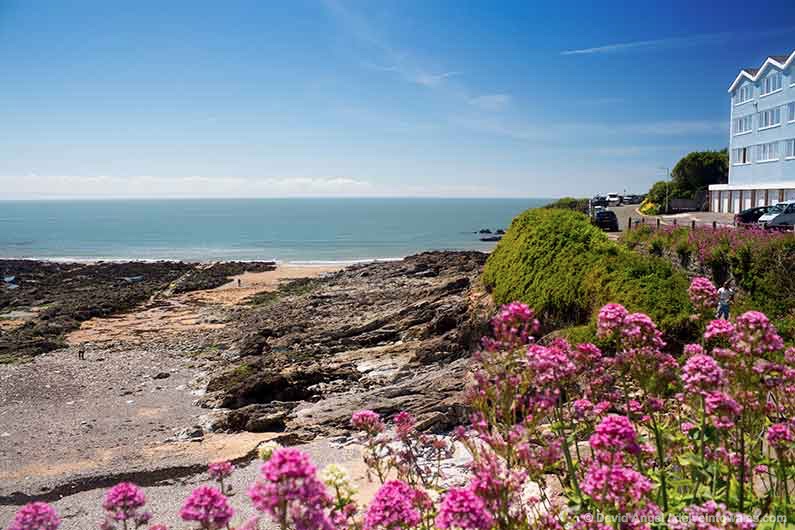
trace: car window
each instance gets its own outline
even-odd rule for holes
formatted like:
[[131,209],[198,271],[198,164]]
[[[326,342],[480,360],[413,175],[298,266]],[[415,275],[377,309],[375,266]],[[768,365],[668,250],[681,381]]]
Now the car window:
[[776,205],[772,207],[769,213],[779,213],[783,211],[785,205],[783,204],[776,204]]

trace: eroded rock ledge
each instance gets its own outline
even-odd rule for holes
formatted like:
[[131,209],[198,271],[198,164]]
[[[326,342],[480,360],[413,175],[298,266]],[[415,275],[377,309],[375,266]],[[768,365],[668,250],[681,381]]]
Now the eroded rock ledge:
[[362,265],[283,291],[286,295],[262,301],[260,306],[240,310],[235,325],[240,359],[211,376],[202,405],[221,410],[211,413],[215,430],[285,431],[298,441],[321,435],[335,435],[347,428],[351,412],[366,407],[387,415],[403,409],[415,413],[424,428],[445,428],[462,421],[465,411],[461,401],[469,355],[483,333],[491,309],[489,299],[478,286],[478,278],[487,255],[476,252],[428,252],[397,261]]

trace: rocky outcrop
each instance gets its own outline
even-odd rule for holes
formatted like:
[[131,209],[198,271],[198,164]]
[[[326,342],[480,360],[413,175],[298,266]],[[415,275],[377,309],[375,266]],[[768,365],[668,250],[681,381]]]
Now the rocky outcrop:
[[475,252],[432,252],[412,256],[401,261],[356,266],[313,282],[311,290],[281,297],[265,306],[241,310],[236,325],[240,335],[237,345],[242,357],[233,365],[211,376],[203,402],[207,406],[230,409],[213,427],[226,430],[286,430],[301,439],[338,433],[347,428],[351,412],[366,407],[388,415],[404,409],[415,413],[425,428],[445,428],[459,422],[465,414],[461,395],[466,378],[469,355],[478,342],[491,311],[488,297],[476,286],[486,255]]
[[165,292],[171,293],[214,288],[226,283],[229,277],[247,271],[255,272],[273,270],[276,265],[272,262],[229,262],[210,264],[175,262],[124,262],[62,263],[25,260],[0,260],[0,276],[14,276],[15,289],[0,288],[0,315],[15,311],[29,314],[27,321],[11,330],[0,329],[0,362],[13,360],[46,352],[64,346],[63,334],[78,328],[82,322],[98,316],[108,316],[129,310],[147,301],[153,302],[157,296]]

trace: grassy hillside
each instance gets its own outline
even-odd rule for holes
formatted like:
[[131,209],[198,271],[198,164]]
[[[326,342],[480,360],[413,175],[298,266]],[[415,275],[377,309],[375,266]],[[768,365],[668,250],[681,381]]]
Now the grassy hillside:
[[693,332],[689,320],[690,309],[687,294],[688,278],[665,260],[636,253],[609,240],[602,231],[592,226],[583,214],[561,209],[532,209],[516,217],[510,228],[487,261],[484,271],[484,282],[492,291],[497,303],[519,300],[526,302],[539,313],[547,330],[590,323],[601,305],[610,302],[622,303],[631,311],[641,311],[650,315],[671,340],[686,340]]

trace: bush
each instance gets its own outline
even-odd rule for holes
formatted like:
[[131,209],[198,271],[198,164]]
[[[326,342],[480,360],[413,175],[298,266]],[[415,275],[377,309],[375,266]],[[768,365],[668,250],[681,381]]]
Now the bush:
[[543,206],[547,209],[564,209],[578,211],[584,213],[588,213],[589,207],[589,199],[585,198],[579,198],[565,197]]
[[547,325],[554,329],[585,324],[590,321],[599,307],[609,301],[623,303],[633,311],[643,311],[652,316],[671,339],[675,339],[674,335],[683,334],[682,340],[692,335],[688,321],[689,307],[686,302],[688,283],[686,276],[664,260],[638,254],[608,240],[604,233],[591,225],[584,215],[566,211],[537,209],[527,211],[517,217],[486,263],[483,276],[485,285],[492,290],[496,304],[518,299],[534,307]]

